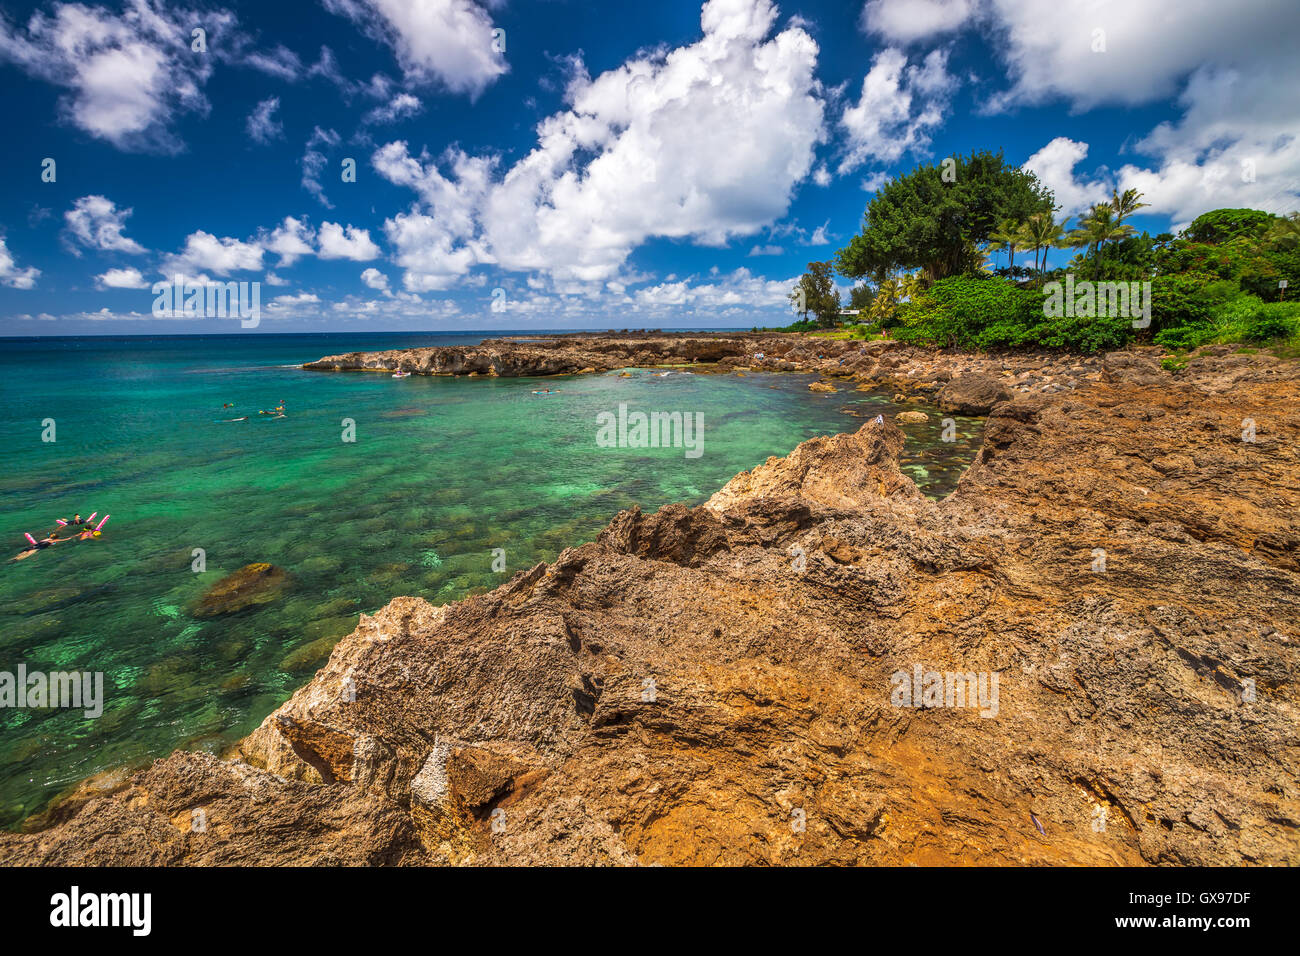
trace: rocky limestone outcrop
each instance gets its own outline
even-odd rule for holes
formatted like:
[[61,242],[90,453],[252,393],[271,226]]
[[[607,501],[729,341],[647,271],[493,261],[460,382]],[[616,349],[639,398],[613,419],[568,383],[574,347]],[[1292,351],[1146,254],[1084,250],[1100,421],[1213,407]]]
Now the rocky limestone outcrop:
[[[1300,565],[1300,374],[1292,363],[1211,353],[1176,375],[1128,355],[1103,359],[1080,387],[996,404],[978,458],[947,500],[927,500],[897,468],[904,436],[891,424],[871,420],[855,433],[815,439],[732,479],[702,507],[620,512],[597,539],[523,572],[491,593],[437,608],[418,598],[398,597],[338,643],[325,666],[227,759],[179,752],[126,780],[87,793],[36,833],[0,835],[4,863],[505,864],[1290,864],[1300,859]],[[970,697],[899,699],[898,689],[916,673],[971,675]]]
[[936,396],[936,402],[941,410],[964,415],[987,415],[995,405],[1012,397],[1010,390],[1003,384],[990,376],[972,373],[952,379],[941,386]]
[[[824,379],[809,386],[814,392],[834,389],[833,379],[851,380],[861,389],[899,391],[905,396],[930,397],[954,380],[967,379],[965,387],[982,381],[990,396],[953,407],[970,409],[962,414],[986,414],[996,402],[1015,394],[1053,394],[1069,391],[1100,380],[1102,358],[1057,352],[961,353],[925,349],[890,340],[861,341],[824,338],[794,333],[711,333],[569,333],[545,337],[489,339],[476,346],[435,347],[330,356],[306,364],[303,368],[326,371],[408,371],[414,374],[513,377],[595,373],[635,367],[692,366],[698,371],[810,372]],[[1118,354],[1161,377],[1158,349],[1146,348]]]

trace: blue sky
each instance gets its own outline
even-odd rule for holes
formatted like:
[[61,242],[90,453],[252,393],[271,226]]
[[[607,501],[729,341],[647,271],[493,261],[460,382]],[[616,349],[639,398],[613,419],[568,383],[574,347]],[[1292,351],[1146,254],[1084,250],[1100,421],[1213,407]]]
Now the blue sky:
[[[653,4],[544,0],[336,0],[195,6],[162,2],[21,4],[0,2],[0,92],[10,141],[0,155],[0,335],[240,331],[238,320],[154,317],[152,284],[168,277],[261,283],[262,320],[255,331],[754,326],[787,321],[786,293],[809,261],[829,258],[857,229],[872,188],[918,162],[989,147],[1041,174],[1067,215],[1132,185],[1153,205],[1132,221],[1154,233],[1179,226],[1212,207],[1251,206],[1281,213],[1300,207],[1300,12],[1292,0],[932,0],[662,0]],[[343,160],[355,160],[356,182],[342,181]],[[44,160],[54,159],[54,182],[42,181]]]

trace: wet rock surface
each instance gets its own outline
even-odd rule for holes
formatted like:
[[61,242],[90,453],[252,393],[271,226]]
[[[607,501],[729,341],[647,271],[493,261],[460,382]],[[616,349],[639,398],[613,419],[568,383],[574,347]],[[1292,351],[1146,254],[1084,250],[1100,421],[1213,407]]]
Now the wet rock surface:
[[[1264,356],[1203,355],[1175,375],[1141,352],[1094,358],[1051,358],[1052,391],[1023,380],[992,411],[979,457],[947,500],[927,500],[897,466],[904,435],[891,424],[872,420],[853,433],[815,439],[734,478],[701,507],[620,512],[598,538],[518,575],[491,593],[442,607],[399,596],[337,644],[322,670],[225,759],[180,751],[111,788],[86,791],[37,833],[0,835],[0,860],[12,864],[926,864],[1290,864],[1300,857],[1300,370]],[[973,372],[1008,380],[995,357],[916,354],[901,347],[833,350],[818,342],[757,360],[853,364],[843,375],[931,388]],[[898,702],[896,677],[922,671],[997,678],[998,699]]]

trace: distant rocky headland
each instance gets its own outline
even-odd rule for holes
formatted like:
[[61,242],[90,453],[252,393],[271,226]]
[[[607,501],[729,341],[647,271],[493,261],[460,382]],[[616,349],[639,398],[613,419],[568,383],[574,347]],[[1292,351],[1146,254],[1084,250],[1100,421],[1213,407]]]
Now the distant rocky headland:
[[813,439],[732,479],[701,507],[619,512],[598,537],[517,575],[492,592],[440,607],[399,596],[337,644],[325,666],[229,755],[177,752],[136,774],[95,777],[17,834],[0,834],[0,859],[9,864],[221,865],[348,864],[871,864],[1292,865],[1300,853],[1300,365],[1218,345],[1166,369],[1153,349],[1080,357],[1056,354],[975,355],[777,334],[657,335],[627,333],[490,341],[474,347],[328,356],[307,368],[444,374],[541,375],[672,364],[817,373],[815,384],[921,392],[953,412],[988,415],[981,452],[951,496],[929,501],[897,466],[905,436],[890,421],[870,420],[855,432]]
[[[327,356],[304,365],[305,369],[326,371],[405,372],[417,375],[522,377],[590,373],[637,367],[696,366],[698,370],[731,372],[758,371],[814,372],[830,379],[851,380],[861,387],[896,388],[911,394],[936,394],[955,378],[970,377],[965,390],[970,414],[986,414],[994,401],[1010,397],[1013,391],[1030,393],[1063,391],[1100,378],[1100,359],[1053,352],[988,355],[936,351],[885,340],[870,341],[833,339],[785,333],[682,333],[608,332],[489,339],[476,346],[431,347]],[[985,381],[982,394],[976,394],[976,376],[992,377],[997,383],[991,390]]]

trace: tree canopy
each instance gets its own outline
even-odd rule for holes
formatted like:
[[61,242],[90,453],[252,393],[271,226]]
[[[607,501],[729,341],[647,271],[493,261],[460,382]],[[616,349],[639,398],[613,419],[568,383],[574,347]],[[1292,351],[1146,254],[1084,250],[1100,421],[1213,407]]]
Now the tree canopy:
[[1245,208],[1222,208],[1205,213],[1193,221],[1184,232],[1185,237],[1195,242],[1217,243],[1243,236],[1254,239],[1261,238],[1278,217],[1264,211]]
[[864,217],[863,231],[836,255],[837,271],[852,278],[867,276],[879,281],[896,271],[918,269],[930,280],[976,271],[981,260],[978,249],[1004,221],[1022,222],[1035,213],[1049,213],[1055,208],[1052,194],[1033,173],[1007,164],[1001,152],[980,151],[965,157],[953,157],[938,165],[922,165],[884,185],[869,202]]
[[808,263],[808,272],[803,275],[789,297],[794,305],[795,311],[800,313],[806,318],[810,312],[816,316],[819,324],[825,327],[832,327],[837,320],[840,307],[840,296],[834,285],[832,265],[830,261]]

